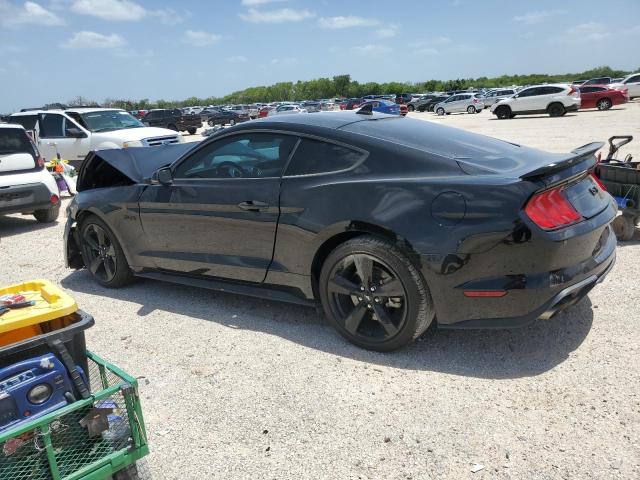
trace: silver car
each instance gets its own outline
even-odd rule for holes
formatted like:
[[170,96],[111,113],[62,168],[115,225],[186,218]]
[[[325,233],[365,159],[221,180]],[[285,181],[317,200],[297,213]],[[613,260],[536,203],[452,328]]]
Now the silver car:
[[516,90],[512,88],[506,88],[502,89],[495,89],[491,91],[486,93],[482,98],[482,99],[486,109],[501,100],[512,96],[516,94]]
[[466,112],[470,114],[481,112],[484,108],[484,104],[482,101],[481,94],[475,93],[460,93],[451,96],[444,101],[435,105],[434,112],[439,115],[442,115],[459,112]]

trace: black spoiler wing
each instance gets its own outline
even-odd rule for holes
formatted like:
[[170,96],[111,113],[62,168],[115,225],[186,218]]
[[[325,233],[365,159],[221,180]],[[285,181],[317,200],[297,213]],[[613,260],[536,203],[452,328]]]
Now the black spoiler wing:
[[595,157],[595,153],[602,148],[605,144],[604,142],[591,142],[593,143],[586,144],[571,151],[571,153],[565,156],[558,158],[554,162],[535,169],[520,176],[524,180],[532,180],[553,174],[554,173],[569,168],[586,160],[592,160],[593,165],[588,167],[594,166],[596,161]]

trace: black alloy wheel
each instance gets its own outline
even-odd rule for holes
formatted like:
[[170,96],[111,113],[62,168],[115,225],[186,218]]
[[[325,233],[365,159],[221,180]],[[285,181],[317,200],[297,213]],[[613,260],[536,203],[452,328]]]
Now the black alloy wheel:
[[103,221],[92,215],[81,224],[80,231],[81,251],[84,263],[94,280],[104,286],[111,288],[123,286],[131,282],[133,277],[124,253],[115,236]]
[[496,116],[500,119],[506,119],[511,118],[511,109],[507,106],[499,106],[495,111]]
[[116,276],[116,255],[114,246],[104,230],[101,226],[94,224],[90,224],[83,232],[83,242],[86,247],[85,250],[89,261],[87,267],[92,274],[104,282],[110,282]]
[[430,295],[422,277],[409,260],[391,244],[381,239],[363,235],[341,245],[330,254],[322,268],[320,279],[320,292],[323,308],[330,322],[352,343],[371,350],[388,351],[402,347],[422,334],[432,323],[434,316]]
[[547,108],[548,114],[552,117],[558,117],[563,116],[566,112],[566,111],[564,107],[561,103],[553,103]]

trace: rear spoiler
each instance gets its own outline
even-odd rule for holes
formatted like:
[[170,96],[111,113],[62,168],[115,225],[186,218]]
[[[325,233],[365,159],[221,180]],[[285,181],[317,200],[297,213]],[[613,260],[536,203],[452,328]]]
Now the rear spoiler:
[[524,180],[531,180],[546,176],[558,171],[563,170],[582,162],[592,157],[595,166],[595,153],[602,148],[606,144],[603,142],[593,142],[579,147],[571,151],[569,155],[545,166],[536,169],[521,176],[520,178]]

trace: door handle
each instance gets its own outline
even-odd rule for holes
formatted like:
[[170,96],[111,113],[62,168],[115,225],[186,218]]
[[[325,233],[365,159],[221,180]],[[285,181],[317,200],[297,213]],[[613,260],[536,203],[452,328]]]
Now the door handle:
[[249,211],[257,212],[268,209],[270,207],[267,203],[259,201],[246,201],[238,204],[238,208]]

